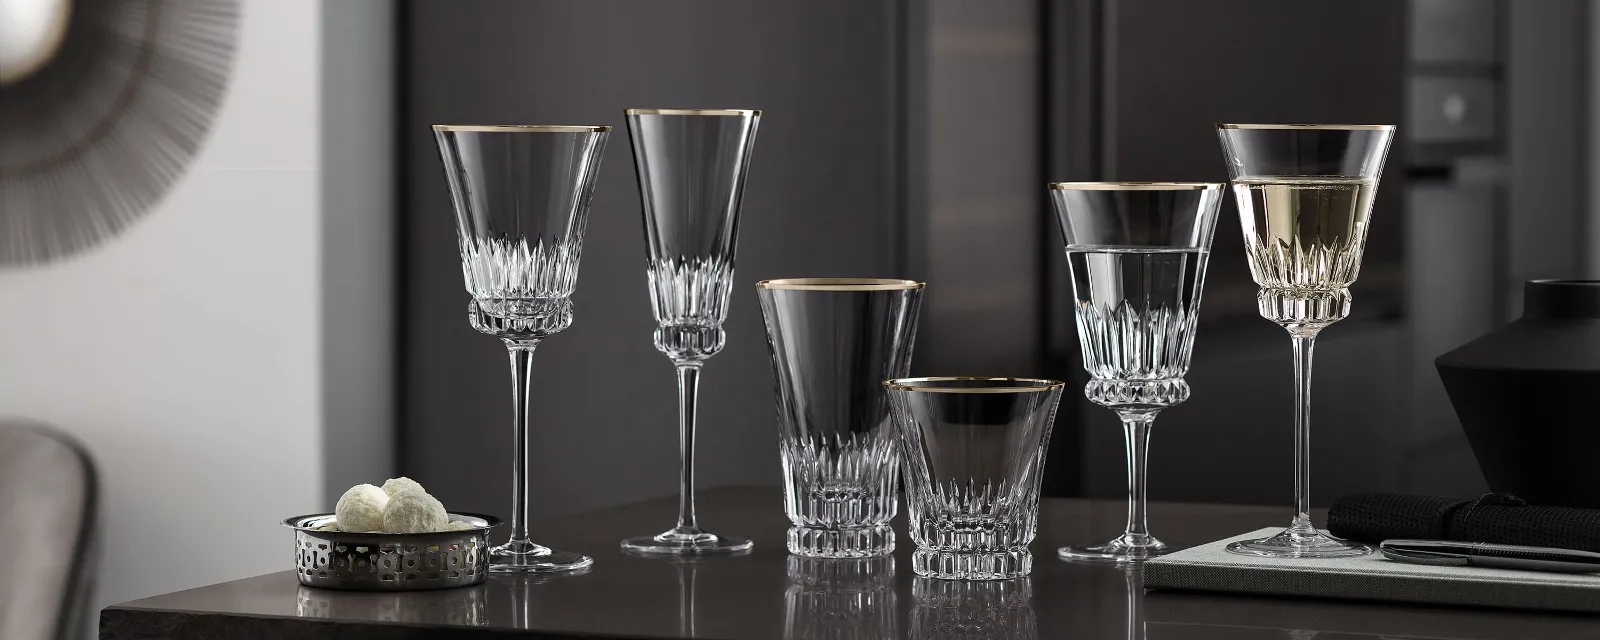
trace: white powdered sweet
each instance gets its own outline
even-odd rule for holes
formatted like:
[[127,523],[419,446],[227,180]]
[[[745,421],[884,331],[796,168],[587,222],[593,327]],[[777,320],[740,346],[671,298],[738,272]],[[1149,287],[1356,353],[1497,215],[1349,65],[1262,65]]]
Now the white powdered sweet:
[[449,521],[447,512],[441,502],[425,492],[406,490],[395,494],[388,502],[383,512],[383,524],[382,531],[390,533],[420,533],[444,530]]
[[391,498],[380,488],[370,484],[359,484],[346,491],[337,502],[335,510],[336,520],[339,530],[349,532],[384,531],[384,516]]
[[444,528],[444,530],[449,531],[456,531],[477,529],[477,526],[469,522],[463,521],[449,521]]
[[400,477],[398,478],[392,478],[384,482],[381,489],[391,498],[402,491],[411,490],[421,493],[427,493],[421,484],[407,477]]

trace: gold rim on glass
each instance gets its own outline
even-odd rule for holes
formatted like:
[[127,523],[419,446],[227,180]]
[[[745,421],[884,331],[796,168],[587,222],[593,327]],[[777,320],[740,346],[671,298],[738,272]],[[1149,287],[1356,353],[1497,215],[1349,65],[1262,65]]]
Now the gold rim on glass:
[[[886,389],[894,391],[930,392],[935,393],[1011,393],[1047,391],[1064,387],[1064,382],[1047,379],[1001,377],[957,377],[927,377],[891,379],[882,383]],[[1007,386],[967,387],[946,387],[928,386],[928,384],[940,382],[981,382],[1008,383]]]
[[733,116],[748,117],[761,115],[761,110],[735,109],[670,109],[648,108],[630,108],[625,110],[625,114],[630,116],[637,115],[663,115],[684,116],[688,115],[711,116]]
[[1234,124],[1223,123],[1215,125],[1220,129],[1263,130],[1336,130],[1359,131],[1392,131],[1397,127],[1393,125],[1347,124]]
[[1187,182],[1054,182],[1049,184],[1049,188],[1053,190],[1119,191],[1127,190],[1138,191],[1183,190],[1221,190],[1225,185],[1221,183]]
[[915,290],[924,288],[925,284],[914,280],[871,278],[787,278],[763,280],[756,283],[757,288],[773,290],[826,291],[870,291]]
[[534,132],[557,133],[596,133],[607,132],[611,131],[611,126],[565,125],[433,125],[433,130],[437,132]]

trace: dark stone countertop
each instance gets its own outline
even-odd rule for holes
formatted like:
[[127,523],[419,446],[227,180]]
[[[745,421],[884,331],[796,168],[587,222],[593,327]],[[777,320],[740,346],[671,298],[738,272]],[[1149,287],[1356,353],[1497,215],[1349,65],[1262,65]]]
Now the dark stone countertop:
[[[292,537],[285,531],[283,572],[123,603],[101,612],[102,640],[410,639],[417,638],[681,638],[744,639],[1041,638],[1171,640],[1347,640],[1352,638],[1498,640],[1600,638],[1600,618],[1553,614],[1143,591],[1137,570],[1064,563],[1053,556],[1058,545],[1106,540],[1120,530],[1125,517],[1123,501],[1044,500],[1033,575],[1025,580],[988,583],[929,581],[913,576],[905,560],[913,545],[902,533],[894,562],[876,561],[877,578],[841,575],[865,566],[790,558],[782,546],[786,524],[777,489],[729,488],[701,492],[701,521],[712,530],[753,537],[758,546],[749,556],[682,562],[625,556],[617,549],[620,539],[664,526],[675,518],[676,498],[662,499],[549,521],[534,527],[535,541],[592,555],[597,563],[587,574],[544,577],[492,576],[486,584],[461,589],[393,594],[331,591],[299,586],[291,570]],[[1187,546],[1262,527],[1287,523],[1289,508],[1154,503],[1151,507],[1152,532],[1172,545]]]

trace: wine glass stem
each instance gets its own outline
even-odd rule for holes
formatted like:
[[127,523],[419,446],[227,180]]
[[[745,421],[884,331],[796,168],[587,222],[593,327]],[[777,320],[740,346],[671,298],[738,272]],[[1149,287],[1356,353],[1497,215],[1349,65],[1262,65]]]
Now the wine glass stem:
[[1125,539],[1136,544],[1148,542],[1149,537],[1147,522],[1147,465],[1150,433],[1156,411],[1127,411],[1119,413],[1124,425],[1128,480],[1128,503]]
[[1313,357],[1315,334],[1293,333],[1292,337],[1294,354],[1296,403],[1295,408],[1295,490],[1296,512],[1292,529],[1309,532],[1312,528],[1310,517],[1310,403]]
[[694,465],[695,433],[698,387],[701,363],[677,363],[679,402],[680,460],[680,507],[677,527],[679,531],[697,530],[694,498]]
[[510,543],[528,542],[529,502],[528,486],[530,467],[529,436],[531,417],[530,399],[532,355],[538,342],[506,340],[511,364],[513,384],[514,437],[513,502]]

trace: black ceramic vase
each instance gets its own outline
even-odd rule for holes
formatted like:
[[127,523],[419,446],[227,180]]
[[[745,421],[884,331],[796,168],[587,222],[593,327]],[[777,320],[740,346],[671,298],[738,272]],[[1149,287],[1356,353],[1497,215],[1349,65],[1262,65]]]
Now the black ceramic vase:
[[1600,280],[1534,280],[1526,283],[1523,317],[1436,359],[1437,368],[1491,491],[1512,493],[1538,505],[1600,508]]

